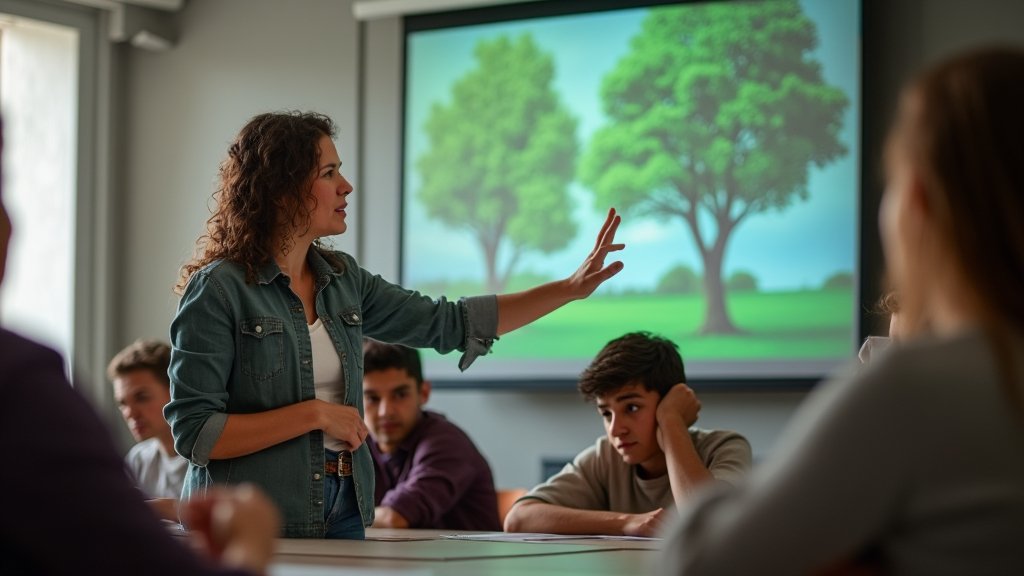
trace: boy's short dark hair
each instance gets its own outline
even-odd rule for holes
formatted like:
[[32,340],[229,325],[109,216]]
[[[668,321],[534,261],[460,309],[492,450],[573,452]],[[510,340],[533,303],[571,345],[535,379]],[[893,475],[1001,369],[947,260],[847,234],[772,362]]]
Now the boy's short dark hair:
[[607,343],[580,376],[578,389],[588,401],[615,391],[629,384],[639,384],[664,396],[673,385],[686,381],[684,365],[676,344],[665,338],[643,331],[626,334]]
[[160,381],[169,386],[169,378],[168,371],[171,349],[168,343],[158,340],[145,340],[141,339],[134,342],[116,354],[107,366],[107,376],[112,381],[125,374],[140,370],[148,370]]
[[413,378],[418,386],[423,383],[422,366],[418,350],[404,346],[385,343],[364,337],[363,352],[364,374],[389,369],[401,369],[406,371],[409,376]]

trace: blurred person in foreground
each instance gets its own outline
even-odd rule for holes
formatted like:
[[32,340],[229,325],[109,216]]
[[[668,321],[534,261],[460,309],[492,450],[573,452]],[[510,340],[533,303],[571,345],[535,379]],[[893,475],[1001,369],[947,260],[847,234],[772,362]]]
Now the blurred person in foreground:
[[[266,497],[252,486],[211,489],[205,496],[193,500],[181,510],[182,518],[192,530],[199,553],[164,527],[127,476],[108,429],[84,399],[69,385],[59,353],[0,327],[0,458],[9,465],[0,478],[0,492],[10,499],[0,531],[0,574],[78,575],[84,573],[102,574],[193,575],[240,575],[264,573],[271,558],[279,524],[277,513]],[[0,196],[0,278],[2,282],[12,225]]]
[[946,60],[915,79],[905,90],[885,150],[886,186],[879,217],[888,273],[900,291],[901,343],[854,374],[819,387],[801,408],[769,461],[756,471],[745,490],[707,493],[668,536],[659,566],[661,574],[786,574],[861,572],[943,575],[1024,574],[1024,297],[1024,50],[988,47]]

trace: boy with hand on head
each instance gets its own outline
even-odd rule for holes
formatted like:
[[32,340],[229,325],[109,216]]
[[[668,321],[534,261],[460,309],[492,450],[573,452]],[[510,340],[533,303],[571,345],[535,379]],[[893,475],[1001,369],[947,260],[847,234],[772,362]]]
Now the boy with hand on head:
[[188,462],[175,451],[170,427],[163,415],[163,408],[170,400],[170,385],[168,370],[171,349],[167,343],[156,340],[138,340],[118,353],[109,363],[107,372],[112,384],[116,403],[137,444],[131,448],[124,459],[134,481],[161,517],[177,521],[176,502],[181,494]]
[[466,434],[441,414],[422,409],[430,396],[431,384],[423,379],[419,351],[365,338],[363,387],[366,424],[371,433],[366,440],[373,458],[376,474],[374,527],[455,529],[493,531],[500,530],[495,489],[489,465]]
[[506,532],[526,532],[655,536],[669,510],[683,507],[697,489],[715,481],[736,483],[745,475],[751,464],[751,449],[745,438],[732,431],[706,431],[694,427],[701,404],[685,383],[684,365],[674,342],[645,332],[629,333],[608,343],[581,376],[578,388],[587,400],[595,402],[607,433],[549,480],[533,489],[513,506],[505,521]]

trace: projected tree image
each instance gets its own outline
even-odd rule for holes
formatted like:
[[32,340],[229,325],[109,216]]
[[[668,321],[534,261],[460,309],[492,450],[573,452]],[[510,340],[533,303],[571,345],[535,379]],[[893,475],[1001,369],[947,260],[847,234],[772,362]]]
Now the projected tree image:
[[731,235],[751,215],[771,210],[781,210],[808,197],[808,172],[811,165],[820,167],[848,153],[839,136],[847,99],[842,91],[823,82],[820,64],[808,55],[818,42],[814,23],[805,16],[796,1],[714,4],[687,11],[653,9],[631,42],[629,51],[602,80],[602,104],[609,122],[596,132],[581,162],[580,180],[595,193],[598,206],[616,205],[625,213],[652,215],[684,222],[702,259],[706,312],[700,333],[725,334],[739,332],[726,307],[722,267]]
[[478,43],[474,51],[476,66],[453,84],[449,104],[434,103],[424,126],[430,148],[418,158],[416,165],[423,182],[418,196],[429,216],[448,226],[469,231],[480,246],[485,260],[487,291],[501,293],[521,256],[530,251],[549,253],[565,247],[576,233],[576,223],[572,220],[568,186],[574,177],[577,152],[576,121],[565,109],[552,86],[555,68],[551,56],[541,51],[529,34],[514,39],[504,36]]

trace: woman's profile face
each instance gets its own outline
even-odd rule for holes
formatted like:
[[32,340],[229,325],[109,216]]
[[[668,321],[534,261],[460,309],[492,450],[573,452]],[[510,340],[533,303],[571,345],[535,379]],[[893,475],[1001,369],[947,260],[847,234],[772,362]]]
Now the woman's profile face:
[[353,191],[353,187],[341,173],[341,162],[334,143],[329,136],[323,135],[318,142],[319,160],[313,179],[307,206],[309,213],[309,230],[303,235],[312,239],[344,233],[347,229],[347,195]]

